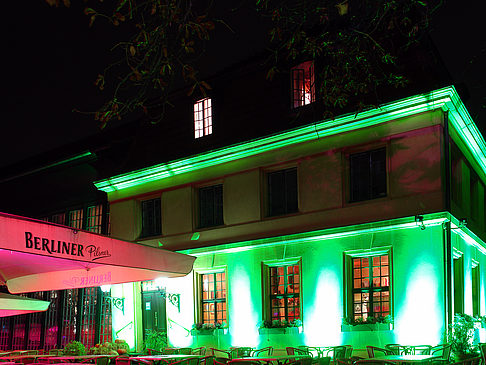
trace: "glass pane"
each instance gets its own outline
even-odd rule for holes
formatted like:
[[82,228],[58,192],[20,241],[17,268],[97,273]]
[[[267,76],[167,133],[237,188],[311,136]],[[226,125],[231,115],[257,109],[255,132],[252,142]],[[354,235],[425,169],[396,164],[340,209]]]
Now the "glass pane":
[[361,270],[359,269],[354,269],[354,278],[360,278],[361,276]]

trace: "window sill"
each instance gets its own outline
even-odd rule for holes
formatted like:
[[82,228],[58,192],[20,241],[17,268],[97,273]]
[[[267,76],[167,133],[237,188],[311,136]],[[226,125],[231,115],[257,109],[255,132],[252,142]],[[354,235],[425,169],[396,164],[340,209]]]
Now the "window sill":
[[225,335],[228,333],[228,329],[226,328],[222,328],[218,329],[199,329],[201,330],[193,329],[191,331],[191,335],[194,336],[216,336]]
[[302,333],[302,327],[283,327],[281,328],[259,328],[259,333],[260,335],[281,334],[293,334],[291,335]]
[[349,332],[370,331],[389,331],[393,330],[393,324],[391,323],[377,323],[371,324],[361,324],[353,325],[345,324],[341,325],[341,332]]

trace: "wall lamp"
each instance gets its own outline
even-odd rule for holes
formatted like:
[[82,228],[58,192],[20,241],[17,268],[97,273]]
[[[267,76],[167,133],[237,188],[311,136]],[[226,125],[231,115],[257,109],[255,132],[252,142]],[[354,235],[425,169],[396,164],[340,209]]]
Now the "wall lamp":
[[415,217],[415,221],[416,225],[420,227],[421,230],[425,230],[426,228],[425,224],[424,223],[424,217],[421,215],[416,215]]

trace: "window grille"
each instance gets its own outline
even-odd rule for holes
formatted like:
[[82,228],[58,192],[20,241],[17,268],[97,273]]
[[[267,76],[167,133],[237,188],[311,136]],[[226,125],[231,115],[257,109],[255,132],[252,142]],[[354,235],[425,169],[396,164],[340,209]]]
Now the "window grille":
[[268,216],[275,216],[297,212],[298,210],[298,196],[297,173],[297,168],[286,169],[267,173],[268,193]]
[[11,333],[10,328],[12,317],[2,317],[4,318],[0,318],[0,350],[7,351],[10,347],[9,341],[10,339],[10,335]]
[[60,301],[59,291],[47,291],[47,298],[51,303],[46,313],[44,345],[43,348],[46,350],[53,349],[58,347],[58,330],[59,332],[58,323],[58,317],[59,313]]
[[80,229],[84,228],[83,227],[83,210],[81,209],[77,209],[79,210],[74,210],[69,212],[69,226],[73,228]]
[[199,189],[199,228],[209,227],[221,225],[223,224],[223,184],[205,187]]
[[142,220],[142,228],[141,237],[146,237],[160,235],[161,233],[161,198],[156,198],[154,199],[146,200],[141,202]]
[[212,134],[212,104],[210,98],[205,98],[195,102],[194,107],[194,123],[195,137],[196,139],[204,136]]
[[62,318],[61,346],[63,349],[66,344],[76,339],[77,325],[78,320],[77,316],[78,310],[78,289],[69,289],[64,291],[64,295],[62,309],[63,309]]
[[13,334],[12,343],[12,349],[15,350],[24,350],[25,348],[25,342],[26,322],[27,316],[23,315],[19,315],[21,316],[13,316],[13,331],[12,336]]
[[102,233],[102,219],[103,215],[102,213],[103,209],[101,204],[99,205],[93,206],[89,206],[87,209],[87,215],[86,230],[97,233]]
[[53,223],[62,224],[60,225],[64,225],[66,224],[65,217],[66,217],[65,213],[63,213],[53,214],[50,220]]
[[354,202],[378,198],[386,196],[387,192],[386,165],[386,149],[383,148],[350,155],[349,161],[350,165],[350,201]]
[[293,108],[299,107],[313,103],[315,100],[314,66],[313,61],[307,61],[291,69],[292,85],[292,104]]
[[101,300],[102,300],[101,306],[100,335],[99,343],[111,342],[113,341],[112,326],[112,310],[111,301],[106,298],[111,296],[110,292],[105,292],[107,293],[102,292]]
[[201,287],[202,309],[202,323],[205,324],[215,325],[224,323],[227,319],[226,312],[226,285],[225,272],[219,272],[215,273],[201,274]]
[[97,291],[100,289],[97,287],[93,287],[89,288],[79,289],[83,290],[82,303],[81,311],[82,311],[80,334],[80,342],[88,349],[92,347],[97,343],[97,339],[95,339],[96,315],[97,297]]
[[368,317],[384,317],[390,315],[390,271],[389,254],[365,257],[352,257],[352,278],[353,288],[352,292],[353,298],[353,319],[366,321]]
[[292,265],[276,266],[269,267],[270,295],[271,321],[288,322],[301,319],[300,308],[300,281],[300,267],[297,263]]

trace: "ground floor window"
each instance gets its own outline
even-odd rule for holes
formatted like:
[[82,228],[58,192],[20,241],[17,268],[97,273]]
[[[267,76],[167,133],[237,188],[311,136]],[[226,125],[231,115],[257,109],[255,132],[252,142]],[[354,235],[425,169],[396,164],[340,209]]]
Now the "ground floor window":
[[347,255],[348,275],[348,288],[349,292],[347,310],[347,318],[355,322],[364,322],[385,317],[391,315],[391,287],[390,283],[391,271],[390,252],[377,252],[373,254],[366,253],[366,254],[355,253]]
[[292,261],[269,263],[264,263],[264,281],[265,285],[264,312],[264,320],[272,325],[289,323],[301,319],[301,267],[300,260],[292,260]]
[[226,274],[223,270],[222,272],[205,273],[199,274],[200,288],[200,321],[202,325],[216,326],[220,326],[227,323],[226,298],[227,298],[226,283]]

